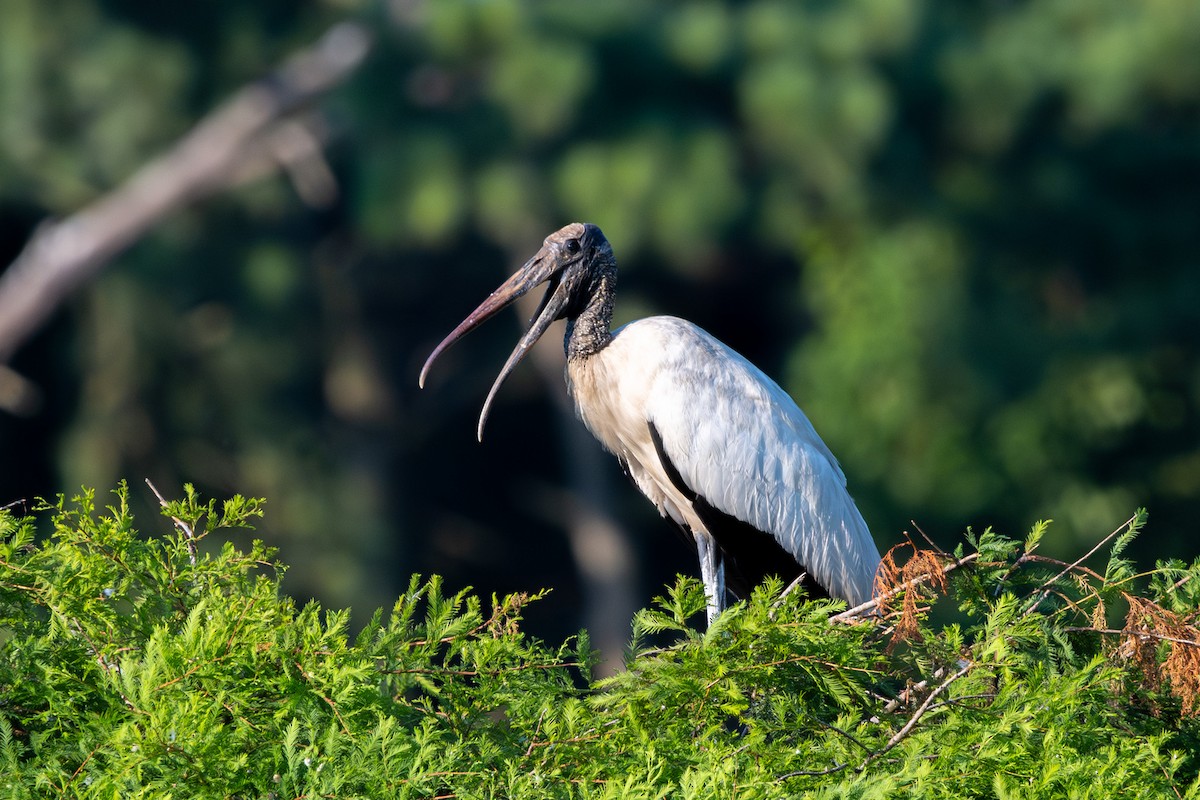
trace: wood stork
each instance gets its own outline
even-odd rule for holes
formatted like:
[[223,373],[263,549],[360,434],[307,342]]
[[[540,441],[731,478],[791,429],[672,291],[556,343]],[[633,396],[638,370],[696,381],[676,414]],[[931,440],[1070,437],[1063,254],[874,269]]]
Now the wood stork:
[[504,380],[554,321],[565,318],[566,382],[580,418],[650,501],[696,543],[706,595],[709,624],[725,606],[726,586],[738,598],[771,573],[787,581],[804,576],[809,592],[843,599],[853,606],[870,599],[880,554],[848,491],[842,470],[805,415],[785,391],[750,362],[695,325],[667,315],[642,319],[610,332],[617,268],[611,245],[596,225],[573,223],[547,237],[540,250],[463,321],[432,352],[419,375],[422,388],[432,363],[453,343],[536,286],[549,283],[529,328],[509,357],[485,400],[476,432],[480,441],[492,402]]

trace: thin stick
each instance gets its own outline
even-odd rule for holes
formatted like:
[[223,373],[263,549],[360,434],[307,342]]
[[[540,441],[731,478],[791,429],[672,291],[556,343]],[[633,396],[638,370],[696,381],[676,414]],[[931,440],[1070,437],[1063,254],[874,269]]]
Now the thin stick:
[[823,776],[835,773],[846,768],[847,764],[836,764],[828,768],[821,770],[801,770],[785,773],[777,777],[775,782],[781,782],[784,780],[795,777],[810,777]]
[[[808,573],[806,571],[799,574],[783,591],[778,599],[781,601],[789,595],[794,590],[803,583],[804,580],[808,577]],[[775,604],[778,606],[779,602]]]
[[[930,576],[926,574],[893,587],[879,596],[831,617],[830,622],[847,622],[877,608],[880,603],[893,597],[906,589],[922,585],[929,580]],[[973,553],[944,566],[941,571],[943,575],[947,574],[978,559],[979,553]]]
[[974,664],[966,661],[962,667],[936,688],[930,694],[902,728],[893,736],[883,748],[867,758],[855,770],[860,772],[873,761],[885,754],[901,742],[911,731],[920,719],[930,708],[934,700],[954,682],[965,675]]
[[1062,630],[1066,632],[1089,632],[1101,634],[1135,637],[1142,637],[1179,644],[1192,647],[1200,648],[1200,641],[1179,638],[1156,633],[1149,631],[1122,629],[1106,629],[1079,626],[1081,627],[1067,627]]
[[[175,525],[184,535],[189,554],[189,559],[191,566],[195,567],[197,563],[197,550],[195,542],[195,536],[193,528],[174,515],[169,515]],[[166,509],[168,505],[168,501],[164,497],[150,480],[146,477],[145,482],[156,496],[159,501],[161,508]]]
[[775,613],[782,604],[785,598],[800,585],[808,577],[808,572],[801,572],[782,592],[777,600],[773,603],[768,615],[768,619],[775,620]]
[[912,525],[935,552],[939,555],[946,557],[951,557],[949,553],[947,553],[929,537],[915,520],[909,520]]
[[1090,550],[1074,562],[1064,567],[1059,573],[1039,587],[1040,594],[1030,606],[1024,611],[1024,615],[1028,615],[1034,612],[1051,593],[1051,587],[1060,579],[1077,568],[1085,561],[1097,552],[1102,547],[1124,530],[1130,527],[1140,514],[1135,514],[1099,542]]

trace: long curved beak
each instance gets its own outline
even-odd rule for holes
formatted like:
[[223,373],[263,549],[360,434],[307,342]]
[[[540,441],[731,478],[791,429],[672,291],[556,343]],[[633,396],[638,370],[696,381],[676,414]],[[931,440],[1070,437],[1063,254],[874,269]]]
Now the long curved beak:
[[425,363],[419,377],[419,386],[423,388],[426,377],[434,361],[450,346],[541,283],[552,281],[535,314],[529,328],[517,344],[491,388],[483,406],[478,425],[477,438],[482,442],[482,433],[493,401],[501,385],[534,344],[558,317],[568,300],[568,293],[556,280],[557,267],[554,256],[544,248],[498,288],[449,334],[432,352]]

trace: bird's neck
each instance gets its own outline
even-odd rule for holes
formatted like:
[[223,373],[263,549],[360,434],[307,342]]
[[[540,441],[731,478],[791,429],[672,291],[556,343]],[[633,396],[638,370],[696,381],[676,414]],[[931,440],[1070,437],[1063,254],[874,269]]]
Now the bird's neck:
[[593,292],[582,312],[576,316],[568,319],[564,344],[568,360],[573,360],[586,358],[600,351],[612,340],[611,323],[615,290],[615,277],[604,276],[600,279],[597,290]]

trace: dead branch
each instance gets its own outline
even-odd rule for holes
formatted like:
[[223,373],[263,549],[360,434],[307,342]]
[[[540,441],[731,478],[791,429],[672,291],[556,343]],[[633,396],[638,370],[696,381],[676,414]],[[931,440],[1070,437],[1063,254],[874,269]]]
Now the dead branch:
[[[876,609],[887,600],[910,588],[926,584],[930,579],[928,575],[923,575],[893,587],[877,597],[830,617],[830,622],[850,622],[863,615]],[[980,554],[972,553],[942,567],[940,575],[945,575],[976,560]]]
[[930,710],[934,700],[946,690],[953,683],[968,673],[973,666],[972,662],[960,662],[960,668],[930,693],[923,703],[912,715],[906,723],[885,745],[882,749],[872,754],[857,767],[855,771],[860,772],[872,762],[887,753],[908,736],[922,716]]
[[1087,626],[1074,626],[1062,628],[1066,632],[1073,632],[1092,633],[1133,638],[1141,638],[1178,644],[1195,648],[1200,648],[1200,641],[1161,634],[1152,631],[1126,628],[1122,629],[1098,628]]
[[371,44],[369,32],[356,23],[342,23],[329,30],[315,45],[292,56],[275,73],[238,91],[226,104],[202,120],[171,149],[140,169],[123,184],[67,218],[42,223],[17,258],[0,277],[0,364],[5,363],[68,295],[98,273],[114,257],[168,215],[247,177],[283,167],[307,197],[328,197],[331,176],[323,161],[315,158],[327,128],[295,116],[318,97],[345,81],[365,59]]
[[1123,531],[1133,525],[1138,518],[1137,513],[1123,523],[1098,543],[1090,550],[1074,562],[1065,566],[1058,574],[1043,583],[1037,591],[1037,597],[1024,611],[1025,616],[1033,613],[1046,599],[1053,591],[1053,586],[1063,577],[1077,568],[1085,561],[1097,552],[1102,547]]

